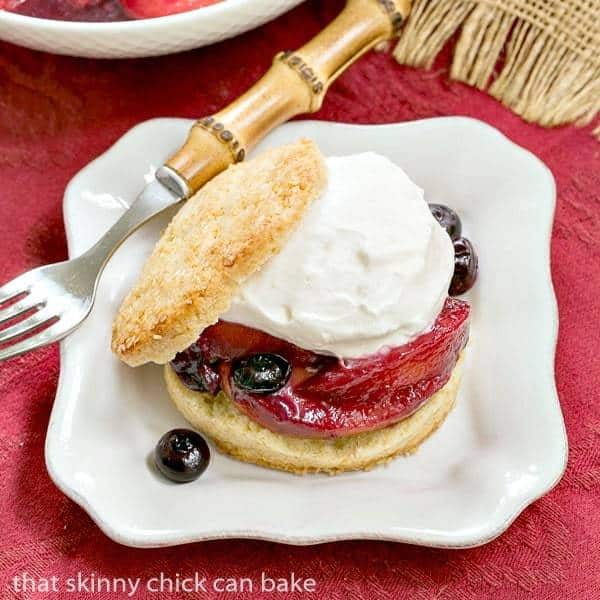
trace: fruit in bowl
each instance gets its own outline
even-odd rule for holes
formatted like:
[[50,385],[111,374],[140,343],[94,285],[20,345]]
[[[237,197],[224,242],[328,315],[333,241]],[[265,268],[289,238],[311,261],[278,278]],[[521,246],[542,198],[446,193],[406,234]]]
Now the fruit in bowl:
[[201,8],[218,2],[221,0],[0,0],[0,8],[9,11],[29,16],[56,20],[106,22],[160,17]]
[[121,0],[121,3],[127,14],[135,18],[148,18],[164,16],[188,11],[196,9],[216,3],[221,0]]

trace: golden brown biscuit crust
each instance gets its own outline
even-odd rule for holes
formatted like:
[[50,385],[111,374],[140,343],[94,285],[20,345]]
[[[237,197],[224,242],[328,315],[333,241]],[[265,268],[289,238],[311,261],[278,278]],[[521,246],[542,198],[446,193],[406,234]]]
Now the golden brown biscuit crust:
[[395,424],[382,429],[335,439],[313,439],[287,436],[272,432],[253,421],[237,409],[234,403],[222,392],[216,396],[192,391],[185,387],[169,365],[165,366],[164,373],[168,391],[176,406],[192,426],[209,436],[220,450],[240,460],[280,470],[301,474],[312,472],[336,473],[355,470],[367,470],[381,463],[389,462],[396,455],[413,453],[423,441],[440,426],[454,405],[460,382],[464,351],[453,371],[450,380],[417,411],[409,417]]
[[322,155],[313,142],[303,139],[296,143],[271,150],[250,161],[234,165],[216,177],[184,205],[167,228],[145,265],[137,283],[124,300],[113,325],[112,351],[127,364],[135,366],[148,362],[165,363],[196,340],[202,330],[215,322],[227,309],[240,284],[280,250],[312,201],[320,195],[326,184],[326,169]]

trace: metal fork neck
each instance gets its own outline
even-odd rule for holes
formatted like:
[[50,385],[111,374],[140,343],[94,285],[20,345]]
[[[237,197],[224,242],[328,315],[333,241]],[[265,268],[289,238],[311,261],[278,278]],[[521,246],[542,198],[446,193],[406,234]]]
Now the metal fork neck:
[[176,190],[182,192],[186,190],[178,187],[177,181],[170,190],[164,183],[155,180],[149,183],[139,196],[118,220],[102,237],[99,241],[79,258],[88,260],[90,269],[95,266],[99,271],[103,268],[114,252],[130,234],[150,219],[164,210],[183,201],[187,196],[178,194]]

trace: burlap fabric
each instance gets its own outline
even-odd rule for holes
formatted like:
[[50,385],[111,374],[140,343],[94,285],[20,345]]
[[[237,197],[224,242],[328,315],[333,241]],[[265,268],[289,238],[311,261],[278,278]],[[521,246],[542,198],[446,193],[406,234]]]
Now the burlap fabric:
[[394,53],[399,62],[414,66],[431,67],[436,56],[448,40],[456,36],[450,76],[489,92],[527,120],[550,126],[573,122],[580,124],[590,123],[600,109],[600,0],[414,0],[412,13]]

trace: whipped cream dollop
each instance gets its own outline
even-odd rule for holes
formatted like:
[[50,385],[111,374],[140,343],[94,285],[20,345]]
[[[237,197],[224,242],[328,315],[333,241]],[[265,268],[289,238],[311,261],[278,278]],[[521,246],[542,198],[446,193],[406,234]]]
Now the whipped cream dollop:
[[402,169],[383,156],[370,152],[348,156],[327,158],[328,184],[322,196],[314,201],[281,251],[243,284],[222,319],[258,329],[308,350],[345,358],[356,358],[407,343],[430,328],[443,307],[454,266],[454,252],[449,236],[433,217],[424,198],[423,190],[413,183]]

